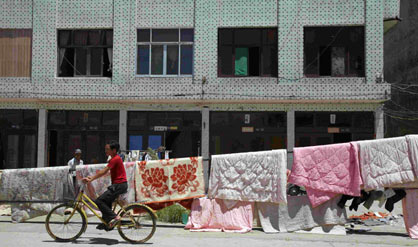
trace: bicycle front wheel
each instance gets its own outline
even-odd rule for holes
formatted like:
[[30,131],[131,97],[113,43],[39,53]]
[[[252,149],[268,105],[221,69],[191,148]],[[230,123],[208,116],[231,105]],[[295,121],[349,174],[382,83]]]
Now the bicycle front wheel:
[[50,211],[46,218],[45,226],[48,233],[54,240],[62,242],[68,242],[76,240],[86,229],[87,225],[87,221],[85,216],[79,208],[75,208],[71,205],[67,204],[60,204],[54,208]]
[[149,207],[142,205],[137,204],[133,204],[126,207],[121,214],[121,220],[118,226],[118,231],[121,237],[127,241],[131,243],[144,243],[152,237],[155,232],[156,228],[156,216]]

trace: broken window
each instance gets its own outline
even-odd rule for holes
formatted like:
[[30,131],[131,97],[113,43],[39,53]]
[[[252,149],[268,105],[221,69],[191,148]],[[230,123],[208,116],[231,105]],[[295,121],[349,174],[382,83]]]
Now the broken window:
[[113,30],[58,30],[58,49],[59,54],[58,67],[58,77],[112,77],[112,64]]
[[172,76],[185,75],[191,75],[193,71],[193,49],[194,33],[193,29],[139,29],[137,32],[137,75],[168,75]]
[[32,30],[28,29],[0,29],[0,77],[31,77],[31,56]]
[[304,27],[304,72],[306,76],[317,77],[317,76],[348,77],[364,77],[365,72],[364,67],[365,53],[364,26],[356,26],[350,27],[345,26],[341,27]]
[[264,76],[267,77],[277,77],[277,52],[277,28],[255,28],[251,29],[243,28],[236,28],[234,29],[219,29],[218,44],[218,75],[228,77]]

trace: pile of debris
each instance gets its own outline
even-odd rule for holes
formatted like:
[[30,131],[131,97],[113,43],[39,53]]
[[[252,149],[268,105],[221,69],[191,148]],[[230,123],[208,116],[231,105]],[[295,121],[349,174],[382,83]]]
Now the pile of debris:
[[364,226],[369,227],[373,226],[390,225],[394,225],[398,223],[400,221],[402,221],[403,216],[402,214],[396,215],[380,212],[369,212],[362,215],[355,216],[357,215],[353,215],[349,217],[348,222],[349,226],[347,227],[347,231],[355,231],[353,232],[362,231],[371,231],[371,229],[370,228],[360,229],[355,226]]

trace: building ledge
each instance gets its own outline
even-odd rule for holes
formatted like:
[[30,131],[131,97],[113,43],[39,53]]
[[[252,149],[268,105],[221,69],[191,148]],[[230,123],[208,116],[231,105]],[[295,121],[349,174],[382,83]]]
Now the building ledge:
[[267,84],[249,83],[227,83],[187,84],[180,83],[176,84],[151,84],[147,86],[141,86],[129,84],[42,84],[20,83],[1,83],[0,88],[0,100],[28,100],[39,101],[90,102],[179,102],[230,102],[235,103],[240,102],[268,104],[272,103],[301,102],[305,103],[310,102],[383,102],[391,98],[391,85],[387,83],[319,83],[271,83]]

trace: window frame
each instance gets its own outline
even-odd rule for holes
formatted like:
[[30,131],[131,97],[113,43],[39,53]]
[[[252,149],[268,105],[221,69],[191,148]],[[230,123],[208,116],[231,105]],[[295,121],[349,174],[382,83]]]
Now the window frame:
[[[216,31],[218,32],[217,53],[217,73],[219,78],[278,78],[278,32],[277,27],[224,27],[226,28],[221,27]],[[248,48],[249,52],[251,48],[259,48],[259,52],[258,56],[259,62],[259,75],[257,76],[248,75],[246,76],[235,75],[235,62],[236,48]],[[260,41],[259,46],[251,45],[235,44],[235,30],[251,30],[256,29],[260,30]],[[276,56],[277,54],[275,66],[277,66],[277,70],[276,74],[264,74],[263,71],[264,67],[264,63],[263,54],[266,47],[270,48],[275,46]],[[232,74],[230,75],[223,74],[220,65],[220,47],[232,47]],[[221,44],[220,34],[221,30],[227,30],[232,32],[232,39],[231,44]],[[274,30],[276,35],[275,36],[275,40],[273,44],[264,43],[264,31],[268,30]],[[250,72],[250,66],[248,61],[248,65],[247,71]]]
[[[106,54],[103,50],[110,48],[112,49],[112,61],[108,62],[111,69],[113,66],[113,29],[57,29],[57,66],[56,77],[59,78],[110,78],[114,77],[112,72],[112,77],[104,76],[104,71],[103,67],[104,61],[104,57]],[[112,31],[112,45],[103,44],[95,45],[77,45],[73,44],[74,42],[74,31],[100,31],[106,35],[106,32]],[[60,76],[59,74],[60,66],[59,61],[60,63],[60,48],[74,49],[73,76]],[[91,57],[92,49],[101,49],[101,53],[100,62],[101,63],[100,70],[100,75],[91,75],[91,63],[92,55]],[[86,75],[77,75],[77,54],[76,49],[86,49]],[[70,45],[65,45],[61,46],[59,41],[60,37],[60,31],[71,31],[70,37],[71,43]],[[106,36],[104,39],[106,40]]]
[[[303,76],[306,78],[365,78],[367,71],[366,64],[367,60],[366,51],[366,34],[365,25],[352,25],[354,26],[346,25],[317,26],[308,26],[303,26]],[[350,46],[346,44],[343,45],[339,44],[334,44],[328,45],[327,50],[329,49],[332,53],[332,48],[336,47],[340,47],[344,48],[344,60],[345,68],[344,75],[332,75],[332,56],[330,57],[331,69],[331,75],[321,75],[320,68],[321,48],[320,50],[321,45],[317,44],[313,45],[306,45],[305,40],[305,34],[308,29],[319,29],[321,28],[349,28],[347,29],[356,28],[361,28],[363,36],[363,59],[361,64],[363,65],[362,73],[358,74],[351,73],[351,53]],[[316,50],[316,58],[315,60],[317,64],[317,74],[306,73],[307,65],[311,63],[307,64],[306,51],[313,48],[317,49]]]
[[[148,42],[140,42],[136,41],[135,68],[135,77],[147,77],[145,78],[154,77],[174,77],[172,78],[181,77],[193,77],[194,73],[194,51],[195,47],[194,45],[195,41],[194,36],[194,28],[186,27],[180,27],[178,28],[138,28],[135,30],[149,30],[150,37]],[[152,45],[163,45],[163,74],[152,74]],[[178,74],[167,74],[167,45],[178,45]],[[192,74],[181,74],[181,45],[192,45]],[[167,30],[165,29],[178,30],[178,41],[152,42],[152,31],[155,30]],[[138,59],[139,61],[138,50],[139,46],[148,46],[149,52],[149,63],[148,74],[139,74],[138,67]],[[189,29],[193,30],[193,41],[181,41],[181,29]],[[138,39],[138,33],[136,37]]]

